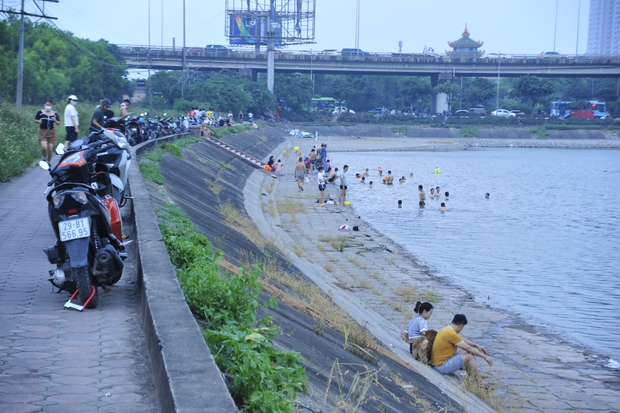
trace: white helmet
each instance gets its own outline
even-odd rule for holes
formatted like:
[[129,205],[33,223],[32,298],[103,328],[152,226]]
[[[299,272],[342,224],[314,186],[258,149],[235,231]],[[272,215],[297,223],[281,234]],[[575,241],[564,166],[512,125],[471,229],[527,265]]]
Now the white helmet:
[[74,95],[70,95],[68,98],[68,100],[72,100],[77,101],[80,99],[76,98],[78,97]]

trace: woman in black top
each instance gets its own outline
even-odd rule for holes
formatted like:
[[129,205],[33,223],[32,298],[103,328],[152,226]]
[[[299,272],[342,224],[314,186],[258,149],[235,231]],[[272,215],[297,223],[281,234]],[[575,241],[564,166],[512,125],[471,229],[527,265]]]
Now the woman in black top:
[[49,98],[45,102],[43,110],[38,111],[35,117],[35,122],[40,124],[39,135],[39,140],[41,145],[43,160],[49,163],[50,162],[54,152],[54,146],[56,143],[56,133],[54,129],[54,124],[60,124],[59,115],[54,111],[52,109],[53,102]]

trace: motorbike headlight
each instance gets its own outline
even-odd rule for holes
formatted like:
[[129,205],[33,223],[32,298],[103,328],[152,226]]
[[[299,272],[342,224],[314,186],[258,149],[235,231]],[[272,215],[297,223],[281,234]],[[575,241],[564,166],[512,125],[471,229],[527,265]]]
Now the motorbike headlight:
[[86,204],[87,202],[87,197],[85,192],[73,192],[71,195],[74,200],[82,204]]
[[65,194],[63,193],[56,195],[53,198],[53,204],[55,208],[58,208],[64,202]]

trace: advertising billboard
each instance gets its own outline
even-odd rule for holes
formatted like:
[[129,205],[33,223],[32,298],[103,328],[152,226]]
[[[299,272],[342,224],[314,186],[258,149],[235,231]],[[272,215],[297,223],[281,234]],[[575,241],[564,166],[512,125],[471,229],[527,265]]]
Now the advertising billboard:
[[[268,35],[268,24],[266,18],[262,19],[254,16],[250,17],[245,17],[240,14],[230,14],[229,29],[229,40],[231,45],[267,45]],[[275,39],[275,46],[282,46],[282,28],[280,23],[276,22],[273,24],[275,31],[274,35]]]

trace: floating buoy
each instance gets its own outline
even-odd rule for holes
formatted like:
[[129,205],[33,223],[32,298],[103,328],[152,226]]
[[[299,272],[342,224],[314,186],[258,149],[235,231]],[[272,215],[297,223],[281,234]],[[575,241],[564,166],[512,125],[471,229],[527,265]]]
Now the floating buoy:
[[441,172],[440,168],[438,167],[436,167],[434,171],[435,174],[440,174]]
[[293,148],[295,152],[299,151],[300,148],[297,146],[296,146]]

